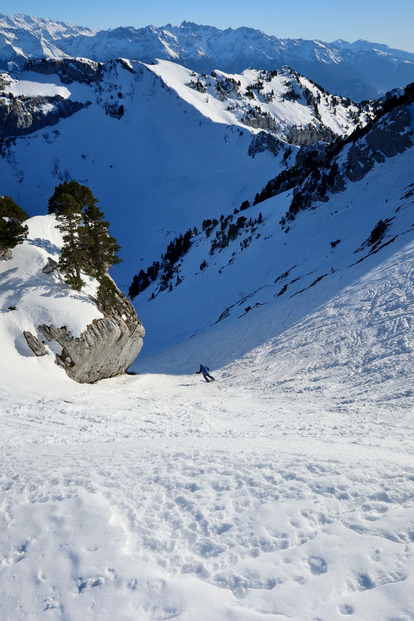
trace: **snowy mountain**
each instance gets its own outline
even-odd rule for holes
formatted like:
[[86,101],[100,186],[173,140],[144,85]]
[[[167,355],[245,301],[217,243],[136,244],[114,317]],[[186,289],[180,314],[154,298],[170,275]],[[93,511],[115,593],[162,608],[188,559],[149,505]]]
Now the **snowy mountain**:
[[[166,335],[155,335],[155,329],[167,312],[181,315],[180,324],[169,327],[169,337],[176,341],[174,357],[182,350],[203,351],[219,366],[251,350],[258,336],[265,341],[301,320],[301,297],[307,298],[306,313],[330,299],[347,284],[358,280],[368,270],[410,242],[414,232],[412,219],[413,111],[412,88],[406,94],[386,101],[377,120],[367,125],[365,130],[327,148],[326,154],[310,149],[300,166],[281,172],[253,202],[236,211],[227,210],[217,219],[206,220],[187,251],[175,256],[172,248],[165,248],[164,255],[152,258],[161,265],[157,274],[142,270],[132,289],[136,304],[152,338],[151,347],[161,355]],[[220,338],[212,338],[212,334],[226,334],[222,347],[216,348]],[[169,351],[163,370],[172,363]]]
[[[2,74],[0,189],[31,213],[29,237],[0,269],[0,619],[41,618],[160,621],[165,619],[243,621],[293,619],[407,621],[414,618],[413,334],[414,282],[413,90],[401,89],[374,104],[363,106],[329,95],[294,70],[199,73],[166,60],[150,65],[125,60],[103,63],[70,59],[34,62],[24,73]],[[49,255],[57,259],[61,240],[45,207],[56,185],[71,178],[90,186],[122,247],[124,263],[112,273],[125,292],[138,274],[159,262],[158,272],[133,300],[147,333],[142,352],[132,368],[136,373],[81,386],[69,379],[51,354],[35,358],[23,338],[24,329],[36,333],[40,322],[70,323],[78,333],[100,316],[85,290],[75,292],[41,269]],[[216,381],[208,384],[196,373],[200,363],[208,364]],[[64,116],[61,102],[79,105]]]
[[403,86],[414,80],[414,54],[389,48],[383,44],[360,41],[349,43],[341,40],[330,43],[303,40],[281,39],[250,28],[243,28],[222,30],[185,21],[179,26],[168,25],[158,28],[151,26],[139,29],[123,27],[97,32],[93,30],[22,15],[0,16],[0,68],[22,67],[27,59],[54,58],[61,56],[84,57],[101,62],[123,57],[150,63],[158,59],[171,60],[198,72],[210,73],[217,69],[231,73],[240,73],[250,67],[262,70],[281,69],[285,64],[320,84],[330,91],[358,101],[375,97],[393,88]]
[[0,14],[0,29],[1,53],[0,68],[10,69],[19,67],[30,58],[57,58],[62,56],[62,51],[58,46],[65,38],[82,35],[92,36],[98,32],[87,28],[73,26],[65,23],[19,14],[8,16]]

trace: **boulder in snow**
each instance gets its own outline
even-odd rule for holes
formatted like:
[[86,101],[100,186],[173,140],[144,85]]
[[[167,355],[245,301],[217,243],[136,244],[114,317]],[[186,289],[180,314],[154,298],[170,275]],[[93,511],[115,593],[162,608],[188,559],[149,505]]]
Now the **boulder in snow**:
[[43,268],[42,271],[43,273],[48,274],[52,273],[57,267],[58,265],[57,261],[55,261],[52,257],[48,257],[47,262]]
[[12,250],[10,249],[6,249],[2,254],[3,259],[6,260],[6,261],[11,259],[12,257]]
[[24,331],[23,334],[29,347],[33,352],[37,356],[42,356],[47,354],[45,346],[41,343],[37,337],[33,335],[30,331]]

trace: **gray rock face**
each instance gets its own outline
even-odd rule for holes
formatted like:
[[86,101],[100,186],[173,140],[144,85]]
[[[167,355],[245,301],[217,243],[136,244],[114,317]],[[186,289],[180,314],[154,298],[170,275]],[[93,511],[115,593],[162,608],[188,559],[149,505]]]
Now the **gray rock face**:
[[331,143],[336,137],[335,133],[327,127],[322,124],[318,127],[310,125],[304,127],[292,126],[286,133],[286,140],[288,143],[300,146],[305,145],[312,145],[318,142],[322,142]]
[[276,156],[283,148],[282,143],[279,139],[266,132],[261,132],[253,137],[251,142],[249,146],[248,153],[253,159],[257,153],[261,153],[265,151],[269,151]]
[[274,118],[270,114],[263,112],[253,111],[246,113],[241,120],[243,124],[256,129],[260,129],[268,131],[274,131],[276,128],[276,123]]
[[135,359],[142,347],[145,330],[137,316],[131,303],[120,293],[116,297],[116,301],[104,318],[95,320],[78,338],[74,338],[66,326],[60,327],[42,325],[38,328],[48,341],[56,341],[62,348],[62,352],[56,356],[56,362],[65,369],[68,376],[80,383],[93,383],[101,379],[117,376],[125,372]]
[[350,148],[348,155],[348,160],[346,170],[347,177],[352,181],[358,181],[362,179],[374,165],[377,162],[382,162],[387,158],[393,157],[409,148],[413,146],[412,136],[407,130],[410,124],[411,119],[410,114],[406,106],[402,105],[391,111],[385,118],[380,121],[374,129],[367,134],[364,141],[359,141]]
[[102,76],[103,64],[87,60],[71,58],[65,58],[57,60],[47,59],[29,61],[25,67],[26,70],[48,75],[53,74],[57,74],[63,83],[68,84],[75,82],[84,83],[88,84],[102,80]]
[[47,126],[52,126],[58,123],[61,118],[66,118],[74,114],[88,105],[83,103],[70,101],[59,96],[51,97],[40,97],[26,98],[22,97],[14,98],[8,94],[4,94],[0,99],[0,137],[22,136],[34,132]]
[[28,331],[24,331],[23,334],[29,347],[33,352],[37,356],[42,356],[47,354],[47,351],[44,345],[40,342],[38,338]]

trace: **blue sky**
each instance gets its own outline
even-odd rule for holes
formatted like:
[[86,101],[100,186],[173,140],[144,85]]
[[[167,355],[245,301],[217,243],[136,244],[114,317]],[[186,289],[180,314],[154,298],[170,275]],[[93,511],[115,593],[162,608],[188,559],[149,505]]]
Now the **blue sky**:
[[269,34],[282,38],[318,39],[329,42],[341,38],[351,42],[360,39],[384,43],[392,47],[414,52],[414,0],[408,0],[293,0],[211,0],[200,2],[196,0],[106,0],[35,0],[1,0],[0,12],[4,14],[23,13],[100,29],[114,28],[118,26],[133,26],[137,28],[149,25],[162,26],[168,23],[178,25],[184,20],[216,26],[220,28],[247,26],[259,29]]

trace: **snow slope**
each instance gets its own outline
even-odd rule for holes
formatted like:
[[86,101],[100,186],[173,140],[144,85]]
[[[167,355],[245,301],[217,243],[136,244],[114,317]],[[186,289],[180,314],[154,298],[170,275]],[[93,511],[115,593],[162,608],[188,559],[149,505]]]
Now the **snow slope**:
[[[179,96],[216,122],[247,126],[246,117],[254,118],[257,111],[274,119],[274,127],[263,128],[286,140],[291,127],[325,126],[335,135],[346,135],[352,132],[355,126],[355,117],[364,118],[364,110],[351,102],[325,93],[316,85],[306,78],[285,67],[277,72],[269,72],[252,69],[245,70],[242,75],[214,71],[212,76],[200,75],[175,63],[160,60],[154,65],[147,66],[162,78],[167,85],[176,90]],[[251,99],[246,96],[250,89]],[[288,98],[293,92],[293,99]],[[306,96],[310,98],[308,103]]]
[[[181,266],[182,284],[139,305],[148,337],[135,366],[140,375],[120,377],[89,386],[74,384],[54,364],[52,355],[36,360],[19,337],[25,327],[35,329],[34,319],[50,312],[75,314],[80,324],[91,319],[86,301],[40,271],[47,254],[55,254],[58,244],[51,215],[30,220],[30,237],[1,268],[0,293],[1,382],[0,393],[0,617],[6,619],[125,620],[156,621],[165,619],[243,621],[292,619],[321,621],[414,620],[414,449],[413,426],[414,231],[413,225],[412,149],[375,167],[363,180],[310,211],[299,213],[287,234],[277,225],[290,200],[283,194],[252,208],[263,212],[262,236],[232,257],[234,245],[209,259],[211,265],[196,276],[189,274],[209,247],[195,241]],[[393,218],[377,251],[363,244],[379,218]],[[208,385],[195,373],[200,362],[208,363],[217,381]]]
[[[259,179],[263,185],[275,170],[275,157],[267,152],[253,159],[247,153],[252,136],[249,131],[236,130],[210,121],[183,102],[151,72],[140,65],[135,76],[120,64],[115,64],[102,93],[93,94],[95,103],[55,126],[47,128],[11,145],[0,162],[0,176],[3,193],[11,196],[32,215],[47,213],[47,202],[55,187],[65,179],[72,178],[90,187],[111,225],[111,232],[122,246],[124,263],[116,271],[115,276],[123,289],[128,286],[140,257],[147,261],[154,250],[164,248],[166,236],[201,221],[205,213],[218,211],[222,202],[240,204],[246,191],[252,191]],[[91,100],[91,90],[87,85],[73,83],[69,88],[74,101]],[[105,113],[105,106],[121,102],[126,113],[119,119]],[[59,78],[46,76],[53,81],[60,87]],[[37,76],[29,75],[28,82]],[[243,184],[239,182],[243,170]]]
[[[409,150],[376,166],[358,183],[349,182],[345,192],[329,195],[328,203],[315,203],[312,209],[299,213],[287,232],[279,225],[290,205],[292,190],[274,197],[237,214],[234,221],[241,215],[256,221],[261,212],[263,222],[241,230],[234,242],[211,253],[211,243],[220,227],[219,223],[208,239],[204,233],[195,238],[189,251],[176,266],[176,271],[171,281],[172,289],[161,291],[158,279],[134,299],[135,307],[147,331],[146,345],[137,363],[137,369],[150,371],[175,369],[184,373],[188,359],[199,358],[202,352],[214,366],[221,366],[250,351],[257,344],[283,333],[310,311],[316,309],[346,287],[350,286],[379,263],[413,239],[412,188],[413,148]],[[378,253],[366,243],[379,220],[390,222]],[[180,317],[180,322],[163,325],[163,318],[169,314]],[[159,355],[163,352],[166,339],[175,348],[164,353],[165,362],[161,363]],[[150,358],[155,351],[157,355],[153,366]],[[199,269],[204,260],[208,267]]]
[[[414,619],[414,506],[412,354],[413,350],[413,275],[414,241],[370,262],[364,274],[343,275],[344,286],[313,311],[305,312],[309,301],[297,296],[302,318],[275,338],[262,344],[256,323],[244,324],[244,331],[257,346],[247,355],[214,372],[217,381],[209,385],[192,373],[197,367],[197,357],[187,358],[187,374],[144,374],[107,380],[91,386],[75,385],[49,360],[27,356],[1,358],[0,443],[0,616],[5,619],[182,620],[217,618],[232,621],[320,619],[324,621]],[[31,245],[26,243],[9,263],[10,270],[28,268],[32,261]],[[210,342],[218,349],[232,345],[231,333],[211,331]],[[38,365],[47,365],[48,377],[34,370]],[[2,344],[14,345],[2,328]],[[1,326],[10,317],[2,305]],[[22,313],[15,322],[22,327]]]

